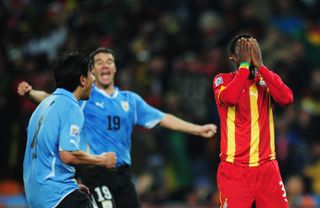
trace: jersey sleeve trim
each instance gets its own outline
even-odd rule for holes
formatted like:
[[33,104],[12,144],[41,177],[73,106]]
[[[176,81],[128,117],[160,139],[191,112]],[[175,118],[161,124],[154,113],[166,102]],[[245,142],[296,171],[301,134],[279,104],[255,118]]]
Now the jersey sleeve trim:
[[154,127],[159,123],[161,123],[159,122],[163,119],[156,119],[158,120],[153,120],[146,123],[145,126],[146,128],[150,129]]

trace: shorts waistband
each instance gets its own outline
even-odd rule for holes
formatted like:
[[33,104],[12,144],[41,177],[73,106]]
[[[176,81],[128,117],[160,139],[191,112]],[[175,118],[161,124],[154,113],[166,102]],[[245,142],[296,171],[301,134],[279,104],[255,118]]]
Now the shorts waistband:
[[128,164],[117,167],[111,168],[107,168],[107,171],[119,172],[126,171],[130,169],[130,165],[126,165]]

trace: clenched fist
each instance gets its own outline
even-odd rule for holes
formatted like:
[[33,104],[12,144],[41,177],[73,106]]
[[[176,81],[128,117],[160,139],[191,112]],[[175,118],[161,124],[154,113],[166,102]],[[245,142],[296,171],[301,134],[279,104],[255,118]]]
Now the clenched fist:
[[105,152],[107,153],[103,153],[100,155],[103,159],[103,163],[106,168],[111,168],[115,167],[117,161],[117,157],[115,153],[113,152]]

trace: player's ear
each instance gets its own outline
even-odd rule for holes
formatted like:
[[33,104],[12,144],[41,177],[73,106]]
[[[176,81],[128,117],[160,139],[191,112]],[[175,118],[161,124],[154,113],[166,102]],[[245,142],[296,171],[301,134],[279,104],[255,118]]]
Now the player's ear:
[[79,85],[80,87],[84,87],[86,85],[87,77],[86,77],[83,75],[81,75],[79,79],[81,79],[79,81]]

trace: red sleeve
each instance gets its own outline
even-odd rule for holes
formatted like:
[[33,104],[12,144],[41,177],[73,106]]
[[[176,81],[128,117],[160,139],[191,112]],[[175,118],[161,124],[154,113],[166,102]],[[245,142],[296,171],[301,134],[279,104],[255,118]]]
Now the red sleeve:
[[270,91],[270,93],[275,102],[282,106],[288,105],[289,104],[293,102],[293,94],[291,90],[288,86],[284,84],[280,77],[275,73],[271,71],[266,67],[265,66],[261,66],[258,70],[261,75],[265,81]]
[[224,78],[223,77],[219,75],[216,76],[214,80],[214,91],[216,99],[218,102],[225,105],[230,106],[234,105],[238,103],[241,97],[242,92],[244,88],[244,84],[248,78],[250,72],[249,70],[244,68],[240,68],[236,73],[236,74],[232,80],[228,83],[223,83],[224,81],[222,79],[222,84],[219,80]]

